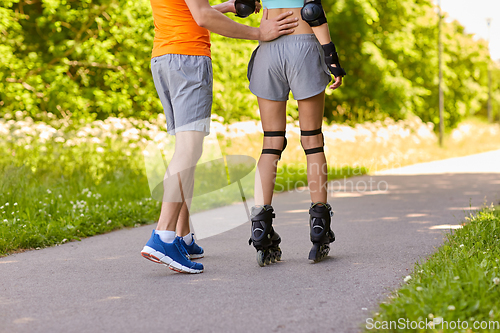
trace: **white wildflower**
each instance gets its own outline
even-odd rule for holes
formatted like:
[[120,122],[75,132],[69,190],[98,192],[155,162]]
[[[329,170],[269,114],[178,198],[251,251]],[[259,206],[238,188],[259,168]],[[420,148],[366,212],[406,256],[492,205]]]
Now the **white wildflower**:
[[500,278],[496,277],[494,278],[493,279],[493,283],[496,285],[500,284]]
[[451,305],[449,305],[448,308],[449,311],[454,311],[455,310],[455,306]]
[[409,275],[404,278],[404,282],[407,282],[411,280],[411,276]]
[[422,291],[424,288],[420,286],[415,289],[418,291]]

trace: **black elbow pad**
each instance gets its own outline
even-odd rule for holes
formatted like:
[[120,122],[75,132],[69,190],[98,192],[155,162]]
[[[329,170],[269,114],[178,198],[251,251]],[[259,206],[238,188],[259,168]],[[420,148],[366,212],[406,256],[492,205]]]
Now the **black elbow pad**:
[[255,12],[256,6],[255,4],[255,0],[235,0],[234,7],[235,5],[236,15],[237,17],[244,18],[248,17],[250,15]]
[[327,22],[321,2],[321,0],[305,0],[304,5],[301,10],[301,15],[302,19],[308,23],[312,27],[319,26]]

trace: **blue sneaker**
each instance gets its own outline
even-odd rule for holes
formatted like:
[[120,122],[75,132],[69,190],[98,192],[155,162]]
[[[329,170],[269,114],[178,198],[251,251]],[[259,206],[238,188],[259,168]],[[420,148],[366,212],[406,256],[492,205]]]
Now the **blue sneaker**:
[[183,239],[184,238],[180,238],[180,242],[186,250],[190,259],[199,259],[204,257],[204,250],[200,246],[195,243],[194,236],[191,244],[188,245]]
[[141,255],[145,258],[154,262],[164,264],[171,269],[178,272],[187,273],[202,273],[204,268],[202,264],[193,262],[188,259],[188,255],[186,250],[182,244],[180,237],[176,237],[172,243],[164,243],[157,234],[153,231],[151,237],[141,252]]

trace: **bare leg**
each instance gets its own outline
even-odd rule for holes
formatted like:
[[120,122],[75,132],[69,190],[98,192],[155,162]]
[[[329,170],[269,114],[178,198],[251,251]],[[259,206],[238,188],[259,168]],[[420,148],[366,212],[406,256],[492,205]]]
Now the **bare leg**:
[[192,200],[186,200],[183,204],[180,211],[178,221],[177,223],[176,234],[182,237],[188,235],[191,231],[190,232],[189,221],[189,216],[190,218],[189,210],[187,202]]
[[[320,152],[307,155],[307,175],[310,193],[312,202],[319,202],[326,203],[327,199],[327,164],[324,152]],[[322,125],[324,110],[324,92],[310,98],[298,101],[300,129],[304,131],[310,131],[319,129]],[[323,138],[322,134],[311,136],[302,136],[301,141],[304,149],[310,149],[319,147],[323,147]]]
[[[255,205],[271,205],[276,175],[276,170],[279,156],[271,154],[262,154],[259,159],[257,166],[255,177]],[[286,101],[274,101],[258,98],[260,112],[263,130],[266,131],[285,131],[286,127]],[[263,144],[263,149],[276,149],[281,150],[283,147],[284,137],[264,137]]]
[[195,131],[177,132],[176,139],[175,152],[169,164],[164,180],[164,193],[160,216],[156,230],[164,230],[177,231],[185,234],[189,233],[189,215],[188,210],[193,194],[194,176],[195,166],[202,154],[204,133]]

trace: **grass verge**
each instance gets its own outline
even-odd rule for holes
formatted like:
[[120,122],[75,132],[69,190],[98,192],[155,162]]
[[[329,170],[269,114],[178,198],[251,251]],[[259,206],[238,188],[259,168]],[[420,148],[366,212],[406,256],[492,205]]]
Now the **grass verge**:
[[[27,156],[23,156],[26,152],[19,148],[15,150],[16,154],[9,159],[0,159],[0,256],[24,249],[40,248],[99,234],[125,227],[134,227],[155,222],[159,216],[161,203],[152,199],[146,175],[139,162],[122,154],[118,151],[110,151],[106,154],[97,154],[91,149],[56,149],[50,152],[44,152],[38,160],[34,161]],[[239,189],[234,187],[218,187],[206,195],[194,197],[192,205],[192,213],[226,205],[241,200]],[[307,185],[307,177],[303,169],[282,165],[278,172],[276,193]],[[329,168],[329,178],[334,179],[367,173],[364,168],[347,168],[341,169]],[[241,180],[246,198],[253,197],[253,172]],[[208,179],[215,181],[209,170],[196,175],[203,180]],[[32,163],[21,164],[22,160]],[[203,181],[197,185],[203,186]]]
[[417,263],[413,274],[405,278],[406,284],[394,293],[389,301],[380,305],[380,311],[365,323],[365,332],[500,332],[500,274],[499,270],[500,250],[500,209],[492,207],[481,211],[477,215],[466,218],[469,222],[446,237],[447,241],[428,260],[421,264]]

